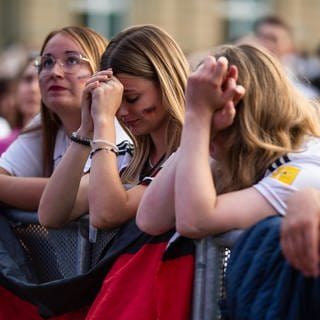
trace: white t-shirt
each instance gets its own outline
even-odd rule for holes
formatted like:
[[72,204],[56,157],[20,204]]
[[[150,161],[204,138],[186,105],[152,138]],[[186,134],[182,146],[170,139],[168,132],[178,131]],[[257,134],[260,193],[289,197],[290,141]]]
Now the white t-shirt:
[[0,139],[5,138],[10,134],[11,130],[9,123],[4,119],[5,118],[0,117]]
[[304,145],[301,152],[297,153],[291,153],[274,162],[267,171],[264,178],[255,185],[254,186],[280,214],[284,215],[286,211],[287,207],[286,203],[289,195],[293,192],[302,188],[311,187],[320,189],[320,138],[310,138]]
[[[28,177],[43,177],[43,171],[42,140],[42,132],[40,129],[18,135],[18,137],[0,157],[0,167],[4,169],[13,176]],[[57,167],[67,149],[71,143],[70,139],[62,128],[60,128],[57,133],[53,158],[53,165],[54,169]],[[127,165],[131,158],[131,154],[127,152],[123,152],[117,157],[119,170],[120,170]],[[118,124],[116,126],[117,144],[126,138],[126,140],[130,141],[129,137],[126,134]],[[40,126],[40,116],[38,115],[30,123],[27,128]],[[90,167],[91,159],[88,159],[84,169],[85,173]]]

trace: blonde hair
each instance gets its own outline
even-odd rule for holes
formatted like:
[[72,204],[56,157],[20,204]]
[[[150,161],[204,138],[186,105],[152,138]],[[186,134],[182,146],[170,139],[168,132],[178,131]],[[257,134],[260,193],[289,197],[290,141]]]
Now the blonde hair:
[[221,193],[240,189],[251,186],[262,178],[269,165],[280,157],[290,152],[298,152],[307,135],[320,136],[319,116],[317,111],[318,105],[302,96],[292,85],[288,80],[283,68],[278,61],[262,49],[248,45],[231,46],[226,45],[218,48],[214,54],[216,58],[224,55],[228,60],[230,65],[236,65],[239,72],[238,83],[246,88],[246,94],[236,107],[236,115],[233,125],[226,129],[226,139],[225,143],[226,153],[223,161],[217,162],[214,172],[217,190]]
[[[166,133],[164,138],[166,145],[166,158],[177,149],[180,142],[185,105],[185,97],[184,95],[189,68],[187,61],[181,49],[168,33],[156,26],[152,25],[143,25],[139,26],[134,26],[124,30],[111,40],[101,60],[101,69],[112,68],[115,75],[119,73],[124,73],[150,80],[155,82],[160,88],[162,95],[162,103],[168,114],[168,120]],[[135,145],[135,149],[132,161],[122,175],[122,182],[129,183],[135,182],[138,176],[141,172],[144,164],[149,156],[152,145],[150,134],[134,137],[119,118],[120,123],[133,140]]]
[[[40,52],[42,54],[48,42],[57,34],[63,34],[73,39],[80,47],[84,56],[89,59],[89,63],[93,73],[99,70],[101,56],[103,53],[108,43],[107,39],[95,31],[87,27],[75,26],[69,26],[50,32],[45,39]],[[50,176],[53,170],[53,155],[57,131],[61,125],[61,122],[57,115],[49,109],[47,107],[42,101],[41,104],[41,113],[43,137],[43,172],[44,176]]]

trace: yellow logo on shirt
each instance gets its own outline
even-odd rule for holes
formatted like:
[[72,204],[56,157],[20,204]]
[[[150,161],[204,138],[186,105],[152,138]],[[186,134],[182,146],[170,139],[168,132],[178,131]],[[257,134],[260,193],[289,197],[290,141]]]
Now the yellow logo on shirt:
[[298,168],[290,166],[285,166],[278,168],[272,175],[271,177],[280,181],[283,183],[290,185],[292,184],[297,175],[300,171]]

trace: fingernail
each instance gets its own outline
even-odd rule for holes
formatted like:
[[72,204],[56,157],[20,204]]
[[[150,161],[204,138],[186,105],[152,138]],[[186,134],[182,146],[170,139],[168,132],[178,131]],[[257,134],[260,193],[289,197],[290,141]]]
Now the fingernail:
[[217,61],[222,62],[228,62],[227,58],[224,56],[220,56],[222,57],[219,57]]

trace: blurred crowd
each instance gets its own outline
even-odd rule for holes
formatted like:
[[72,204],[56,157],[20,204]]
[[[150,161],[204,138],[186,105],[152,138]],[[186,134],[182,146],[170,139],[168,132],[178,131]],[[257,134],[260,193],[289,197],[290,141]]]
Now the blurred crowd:
[[[37,71],[32,62],[38,53],[31,51],[20,45],[13,45],[5,49],[0,52],[0,154],[4,152],[10,143],[16,138],[18,134],[33,116],[39,112],[40,108],[40,92],[38,84]],[[302,93],[309,98],[320,98],[320,45],[312,52],[297,48],[292,28],[287,22],[276,16],[265,16],[255,21],[252,31],[240,38],[235,40],[236,43],[253,43],[265,47],[281,61],[287,69],[289,78]],[[205,55],[209,53],[210,49],[193,53],[188,56],[192,70]]]
[[[286,21],[279,17],[274,15],[268,15],[260,18],[255,21],[252,31],[233,41],[230,41],[238,44],[242,43],[246,43],[264,47],[281,61],[285,67],[288,75],[290,79],[300,91],[303,94],[309,98],[320,98],[320,45],[312,52],[297,47],[297,45],[292,27]],[[189,55],[189,60],[193,70],[202,58],[210,52],[210,49],[193,53]]]
[[0,52],[0,153],[1,155],[16,138],[20,132],[27,124],[31,119],[35,115],[40,111],[40,91],[38,83],[38,78],[37,71],[34,65],[34,60],[38,52],[27,50],[20,46],[13,46]]

